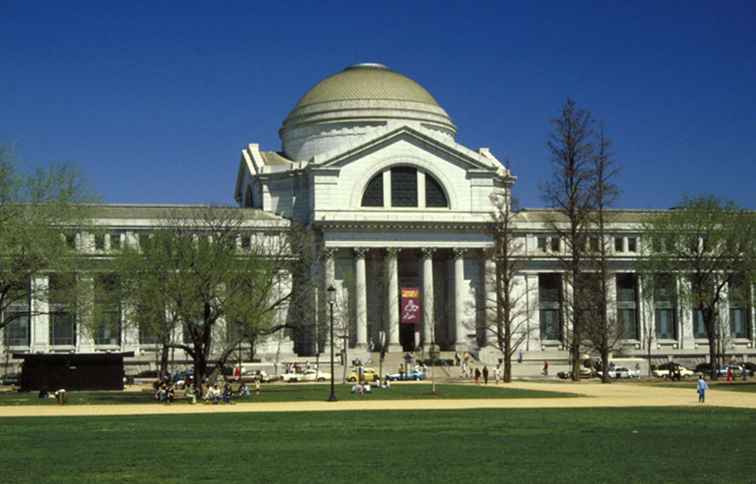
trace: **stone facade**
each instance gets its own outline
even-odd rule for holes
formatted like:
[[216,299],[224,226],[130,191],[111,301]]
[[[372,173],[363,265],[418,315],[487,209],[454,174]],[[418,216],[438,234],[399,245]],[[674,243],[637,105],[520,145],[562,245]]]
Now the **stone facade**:
[[[320,289],[313,294],[315,311],[293,323],[302,328],[295,341],[284,332],[257,347],[260,353],[285,358],[328,351],[325,336],[329,321],[325,293],[332,284],[337,292],[339,334],[357,354],[379,348],[382,332],[389,352],[400,352],[437,345],[443,350],[484,352],[491,347],[491,335],[486,329],[494,291],[494,266],[489,256],[494,241],[486,229],[491,220],[493,194],[507,200],[516,178],[487,148],[472,149],[455,142],[456,126],[431,95],[415,82],[380,65],[356,65],[318,84],[300,100],[281,127],[282,151],[264,151],[255,143],[243,148],[234,193],[251,231],[266,233],[295,221],[314,234],[316,256],[310,275]],[[650,347],[653,357],[702,359],[707,352],[707,340],[696,337],[691,309],[675,305],[671,325],[658,329],[654,297],[645,297],[642,282],[633,276],[643,240],[640,227],[648,211],[615,210],[610,226],[612,254],[611,269],[617,276],[611,286],[612,311],[623,311],[635,320],[620,353],[631,357],[645,355]],[[551,211],[536,209],[518,213],[515,229],[524,242],[521,255],[529,261],[517,279],[514,296],[522,307],[521,346],[524,359],[566,359],[563,328],[554,328],[547,319],[565,310],[547,297],[561,270],[556,257],[565,249],[549,232]],[[99,345],[81,331],[67,344],[52,342],[47,313],[32,317],[27,341],[4,348],[14,351],[135,351],[140,362],[154,357],[154,348],[143,342],[133,328],[122,331],[118,340]],[[97,223],[108,230],[104,247],[96,250],[88,233],[76,237],[81,251],[93,258],[106,257],[114,237],[124,244],[153,227],[167,207],[138,205],[100,206]],[[755,355],[754,304],[747,308],[746,330],[728,339],[729,354]],[[402,288],[418,288],[423,307],[421,321],[411,325],[400,323],[400,295]],[[721,313],[725,322],[731,315],[726,300]],[[48,285],[48,277],[38,277],[33,284]],[[283,312],[276,317],[290,320],[292,316]]]

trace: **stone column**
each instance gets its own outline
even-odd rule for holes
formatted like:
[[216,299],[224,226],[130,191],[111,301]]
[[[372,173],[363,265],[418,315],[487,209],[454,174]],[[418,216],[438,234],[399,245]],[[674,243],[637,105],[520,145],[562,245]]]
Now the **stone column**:
[[454,251],[454,288],[455,300],[454,298],[455,346],[455,350],[468,350],[468,345],[464,323],[465,305],[466,301],[465,292],[464,269],[464,255],[467,249],[456,248]]
[[435,323],[434,312],[434,291],[433,268],[433,255],[436,249],[430,248],[422,248],[423,266],[423,333],[422,344],[427,351],[435,344],[434,337],[434,327]]
[[354,248],[355,260],[355,294],[356,316],[356,344],[357,348],[365,348],[367,345],[367,300],[366,265],[365,258],[368,248]]
[[[483,259],[483,279],[484,295],[482,304],[483,318],[482,339],[485,345],[489,345],[488,336],[488,331],[491,321],[495,321],[496,315],[497,294],[496,293],[496,265],[491,254],[487,251],[483,251],[482,255]],[[515,294],[511,297],[517,297]]]
[[46,275],[42,276],[34,276],[31,282],[32,290],[30,329],[31,333],[30,335],[31,351],[36,352],[48,352],[50,341],[50,331],[49,308],[47,296],[49,284],[49,276]]
[[84,353],[94,352],[95,344],[93,325],[95,298],[94,299],[95,281],[91,275],[80,275],[78,283],[86,289],[81,297],[85,300],[77,307],[76,324],[76,351]]
[[[330,341],[328,336],[330,329],[330,305],[328,302],[328,293],[327,289],[334,284],[335,274],[335,250],[331,248],[322,248],[320,260],[321,268],[321,288],[319,296],[319,304],[320,312],[318,324],[316,331],[317,339],[325,343],[319,348],[320,352],[328,354],[330,350]],[[318,348],[318,341],[316,341],[316,348]]]
[[387,330],[388,334],[388,343],[390,352],[401,351],[399,340],[399,297],[398,274],[398,254],[400,249],[394,248],[388,248],[386,251],[386,275],[385,279],[387,287],[387,294],[386,309],[388,313],[387,318],[388,326]]

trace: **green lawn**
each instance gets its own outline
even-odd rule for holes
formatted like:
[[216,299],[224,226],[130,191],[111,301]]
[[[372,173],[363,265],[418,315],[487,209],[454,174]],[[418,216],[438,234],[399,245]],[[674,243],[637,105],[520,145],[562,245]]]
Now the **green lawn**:
[[180,483],[189,482],[277,482],[296,483],[449,482],[453,483],[502,482],[752,482],[756,473],[756,411],[695,406],[691,408],[475,410],[443,411],[310,413],[262,413],[116,417],[4,418],[0,427],[0,481],[17,483],[62,482],[120,482]]
[[[411,384],[394,384],[390,390],[375,389],[371,394],[362,396],[351,394],[351,385],[336,385],[337,399],[346,400],[446,399],[467,398],[525,398],[572,397],[576,394],[547,391],[535,391],[502,387],[440,384],[436,385],[436,395],[432,393],[430,384]],[[270,402],[326,400],[330,392],[329,384],[271,384],[262,386],[262,395],[244,399],[248,402]],[[136,403],[155,404],[151,392],[73,392],[67,392],[67,404],[113,404]],[[0,405],[56,405],[55,399],[38,399],[36,393],[1,392],[0,397]],[[183,399],[183,390],[176,393],[179,399],[175,404],[187,404],[187,400]]]
[[[710,389],[740,392],[756,393],[756,381],[748,381],[744,382],[739,380],[732,383],[728,383],[723,379],[716,381],[707,380]],[[681,388],[694,390],[696,387],[696,380],[690,378],[690,380],[679,382],[669,382],[665,381],[657,382],[641,382],[646,385],[669,388]]]

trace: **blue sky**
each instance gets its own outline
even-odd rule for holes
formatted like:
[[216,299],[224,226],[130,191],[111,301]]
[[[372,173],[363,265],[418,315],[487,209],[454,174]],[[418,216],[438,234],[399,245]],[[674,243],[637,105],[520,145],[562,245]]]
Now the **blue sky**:
[[516,193],[526,207],[543,206],[538,186],[548,178],[550,167],[545,144],[550,122],[568,95],[606,124],[622,172],[617,181],[623,191],[619,208],[664,208],[674,205],[684,194],[713,193],[756,209],[756,2],[437,2],[41,2],[0,0],[0,143],[13,144],[19,157],[35,166],[58,160],[76,162],[105,202],[152,203],[231,203],[240,150],[249,142],[258,142],[266,149],[279,149],[278,128],[299,97],[322,78],[357,62],[381,62],[423,84],[449,112],[458,127],[458,141],[470,147],[488,146],[501,159],[508,159],[517,178]]

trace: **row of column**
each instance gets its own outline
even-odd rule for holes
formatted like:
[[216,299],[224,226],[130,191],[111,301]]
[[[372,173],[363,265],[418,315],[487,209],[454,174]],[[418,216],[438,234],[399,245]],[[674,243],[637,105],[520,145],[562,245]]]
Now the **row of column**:
[[[402,248],[386,248],[385,253],[385,282],[386,300],[387,342],[390,350],[398,350],[400,345],[399,336],[399,290],[398,255]],[[356,346],[362,348],[367,347],[367,290],[366,257],[369,248],[354,248],[355,298]],[[422,345],[426,346],[434,340],[433,330],[435,325],[434,310],[435,306],[434,293],[433,258],[436,248],[422,248],[422,294],[423,304]],[[464,324],[466,295],[466,287],[464,277],[464,257],[467,249],[457,247],[453,252],[454,308],[455,346],[460,349],[466,348],[467,344]],[[323,289],[334,283],[335,276],[334,249],[328,248],[323,250],[324,272]],[[486,271],[490,266],[486,264]]]

